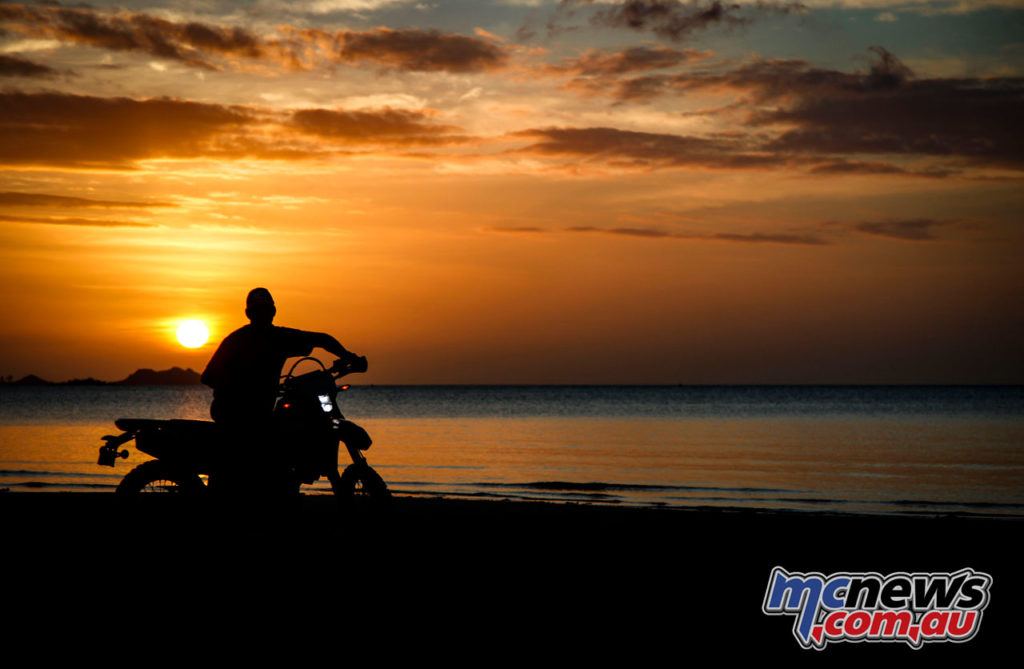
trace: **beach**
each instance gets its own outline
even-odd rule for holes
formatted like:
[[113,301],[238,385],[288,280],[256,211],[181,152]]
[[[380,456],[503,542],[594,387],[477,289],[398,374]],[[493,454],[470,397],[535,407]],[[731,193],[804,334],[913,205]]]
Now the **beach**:
[[[0,516],[4,521],[5,602],[31,624],[8,635],[48,649],[69,633],[110,642],[142,654],[181,652],[183,666],[219,647],[235,662],[242,651],[262,663],[264,645],[283,646],[287,664],[324,649],[364,647],[389,660],[401,653],[491,665],[511,657],[531,665],[548,656],[574,663],[609,660],[698,663],[701,652],[744,660],[780,657],[787,661],[971,659],[1004,652],[1011,644],[1022,586],[1009,542],[1021,530],[1022,396],[1020,387],[361,387],[345,394],[345,408],[375,439],[366,456],[395,496],[388,514],[341,514],[325,480],[303,487],[297,506],[257,508],[244,501],[183,507],[158,496],[137,509],[118,504],[113,491],[126,473],[151,457],[127,443],[128,457],[111,468],[97,465],[97,448],[115,416],[204,419],[210,406],[208,388],[59,387],[4,389],[0,396]],[[776,566],[793,573],[950,574],[969,569],[992,576],[991,594],[976,635],[965,643],[929,642],[916,651],[905,642],[830,642],[824,650],[801,649],[794,632],[795,615],[763,613],[768,584]]]
[[[124,509],[110,493],[3,493],[0,502],[6,529],[6,573],[19,575],[7,587],[13,601],[65,604],[65,599],[120,611],[125,599],[162,602],[154,615],[200,620],[213,613],[284,624],[328,624],[342,628],[354,613],[378,632],[467,636],[447,652],[457,653],[486,640],[515,654],[545,638],[553,650],[591,654],[633,648],[639,659],[657,651],[803,659],[891,657],[914,659],[985,657],[1009,649],[1024,590],[1009,540],[1021,532],[1021,519],[960,516],[834,514],[711,508],[641,508],[562,503],[457,500],[438,497],[397,496],[387,513],[344,515],[329,496],[304,496],[296,507],[259,514],[245,509],[183,508],[158,500],[139,509]],[[824,651],[800,650],[793,635],[793,616],[768,616],[761,611],[770,574],[777,565],[791,572],[953,572],[967,567],[992,576],[991,597],[976,637],[964,643],[927,643],[917,651],[904,644],[832,643]],[[96,621],[84,608],[81,623]]]

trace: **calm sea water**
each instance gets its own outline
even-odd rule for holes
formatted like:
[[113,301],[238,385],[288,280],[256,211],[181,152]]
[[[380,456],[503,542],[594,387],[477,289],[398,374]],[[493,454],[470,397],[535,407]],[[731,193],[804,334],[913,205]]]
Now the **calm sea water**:
[[[375,442],[366,456],[396,493],[645,505],[707,506],[890,513],[959,513],[1024,515],[1024,387],[549,387],[356,387],[338,397],[346,416],[367,428]],[[0,387],[0,487],[12,490],[113,490],[124,473],[149,457],[134,450],[113,469],[95,464],[101,436],[115,432],[114,417],[208,419],[209,390],[201,387]],[[304,488],[310,493],[327,493],[326,482]]]

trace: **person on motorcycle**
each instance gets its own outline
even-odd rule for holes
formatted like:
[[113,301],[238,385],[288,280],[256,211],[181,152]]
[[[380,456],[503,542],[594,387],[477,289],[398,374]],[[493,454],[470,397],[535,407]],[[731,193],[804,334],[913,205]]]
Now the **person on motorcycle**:
[[314,348],[321,348],[344,360],[359,357],[345,349],[335,338],[327,334],[282,327],[272,325],[277,309],[270,293],[266,288],[254,288],[247,296],[245,313],[251,323],[228,335],[221,343],[202,374],[201,382],[214,389],[211,415],[216,423],[263,423],[269,420],[273,411],[282,368],[287,358],[309,355]]
[[241,476],[273,477],[273,464],[281,450],[274,448],[272,419],[282,368],[287,358],[309,355],[314,348],[321,348],[344,360],[361,359],[346,349],[333,337],[327,334],[282,327],[273,325],[276,307],[270,292],[261,286],[250,291],[247,297],[245,313],[251,322],[225,337],[210,360],[201,377],[201,382],[214,389],[210,412],[213,420],[228,431],[237,450],[245,450],[248,456],[240,459],[229,453],[223,454],[231,461],[244,461],[260,471],[235,472]]

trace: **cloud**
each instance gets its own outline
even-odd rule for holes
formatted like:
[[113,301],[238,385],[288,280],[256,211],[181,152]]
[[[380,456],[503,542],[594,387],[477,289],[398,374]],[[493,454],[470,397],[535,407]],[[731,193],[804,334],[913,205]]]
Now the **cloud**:
[[454,34],[444,34],[435,30],[378,28],[373,30],[359,32],[347,31],[336,34],[342,42],[334,57],[339,61],[349,63],[367,61],[389,68],[410,71],[476,72],[496,69],[506,66],[508,56],[505,48],[488,40]]
[[535,226],[494,226],[490,227],[484,228],[485,231],[492,232],[510,234],[528,234],[543,233],[550,232],[546,229]]
[[356,12],[371,11],[386,7],[390,5],[409,4],[414,0],[289,0],[285,1],[275,0],[268,0],[261,4],[293,11],[306,12],[314,14],[328,14],[338,12]]
[[329,32],[313,28],[278,27],[278,36],[261,36],[239,26],[221,26],[193,21],[176,22],[141,13],[112,13],[80,8],[30,7],[0,4],[0,20],[13,32],[116,51],[133,51],[207,70],[221,70],[223,58],[240,58],[278,65],[291,69],[306,69],[329,63],[369,64],[407,71],[479,72],[506,66],[508,49],[490,39],[443,33],[435,30],[378,28],[364,31]]
[[809,170],[813,174],[831,175],[842,174],[906,174],[908,170],[888,163],[877,162],[837,160],[815,166]]
[[933,167],[909,168],[898,166],[887,162],[875,161],[847,160],[842,158],[838,158],[827,162],[815,165],[809,170],[809,174],[824,175],[877,175],[882,174],[903,175],[938,179],[945,178],[961,173],[960,169],[946,169]]
[[137,202],[104,200],[67,196],[36,193],[10,192],[0,192],[0,206],[7,207],[48,207],[71,208],[137,208],[160,207],[172,207],[176,205],[164,202]]
[[929,219],[915,219],[913,220],[885,221],[881,222],[863,222],[851,226],[856,230],[867,234],[907,241],[933,241],[940,238],[933,233],[936,228],[950,225],[954,222]]
[[584,76],[609,76],[676,67],[682,64],[708,58],[712,54],[694,49],[679,50],[662,46],[648,47],[644,46],[631,48],[617,52],[593,49],[587,51],[579,57],[563,59],[559,65],[546,67],[547,72],[566,73]]
[[641,228],[629,227],[603,228],[591,226],[579,226],[565,229],[570,232],[595,233],[641,238],[731,242],[749,244],[766,244],[827,245],[831,243],[817,235],[809,234],[783,233],[712,233],[702,234],[673,232],[655,228]]
[[319,109],[296,110],[292,117],[292,126],[305,133],[341,140],[362,142],[412,144],[447,142],[452,143],[460,140],[449,134],[459,128],[433,122],[431,114],[425,112],[386,108],[372,111],[364,110],[354,111]]
[[665,238],[677,236],[673,234],[659,229],[649,228],[629,228],[625,227],[611,228],[603,228],[592,226],[576,226],[565,229],[570,232],[590,232],[634,237],[653,238]]
[[264,45],[259,38],[242,28],[213,26],[195,22],[174,22],[143,14],[122,13],[114,15],[102,14],[90,9],[52,8],[27,7],[16,5],[0,5],[0,17],[11,30],[34,36],[40,36],[117,51],[136,51],[206,69],[219,69],[207,58],[211,54],[252,58],[261,58],[264,54]]
[[[920,79],[892,53],[881,47],[872,47],[872,59],[865,71],[851,73],[815,68],[802,59],[755,60],[729,69],[716,67],[671,74],[657,74],[620,80],[612,90],[619,101],[648,99],[669,93],[691,94],[695,91],[735,93],[739,96],[730,111],[746,115],[742,122],[763,132],[778,131],[758,149],[778,156],[816,154],[843,157],[881,154],[949,159],[955,163],[1024,168],[1024,135],[1019,130],[1019,119],[1024,117],[1024,77]],[[867,171],[869,163],[860,159],[823,168],[819,171]]]
[[775,155],[759,153],[746,144],[744,137],[713,137],[709,138],[633,131],[604,127],[590,128],[552,128],[524,130],[511,135],[537,141],[519,151],[541,155],[574,157],[604,162],[623,167],[646,168],[699,166],[703,167],[737,169],[754,169],[780,166],[780,159]]
[[0,54],[0,77],[48,78],[57,75],[57,71],[45,65],[39,64],[29,60],[14,56]]
[[749,125],[789,127],[766,147],[781,152],[844,154],[893,154],[945,157],[969,163],[1024,168],[1024,137],[1019,130],[1019,119],[1024,117],[1024,78],[960,79],[914,79],[909,69],[883,49],[877,48],[880,59],[866,75],[837,76],[827,72],[817,81],[810,80],[813,71],[807,70],[797,76],[791,88],[784,93],[776,89],[762,91],[760,99],[778,101],[777,107],[752,113]]
[[[558,229],[550,229],[528,226],[519,227],[497,226],[484,229],[489,232],[512,234],[545,234],[562,232],[573,233],[585,233],[656,240],[661,239],[671,240],[712,241],[746,244],[784,244],[818,246],[831,245],[832,241],[817,232],[796,231],[743,233],[727,232],[696,233],[653,227],[619,227],[575,226]],[[843,230],[854,230],[865,234],[903,241],[932,241],[940,239],[934,231],[939,228],[955,225],[956,221],[927,219],[883,221],[852,223],[824,223],[823,227],[839,228]]]
[[254,121],[251,114],[240,108],[170,99],[135,100],[124,98],[104,98],[56,93],[26,93],[7,91],[0,94],[0,161],[9,164],[41,164],[75,166],[123,166],[137,159],[164,157],[194,157],[225,151],[216,147],[216,140]]
[[688,233],[649,227],[621,227],[575,226],[558,229],[548,229],[530,226],[516,227],[496,226],[483,229],[488,232],[511,234],[542,234],[562,232],[575,233],[586,233],[647,239],[659,239],[730,242],[748,244],[766,244],[829,245],[829,241],[815,234],[801,233]]
[[746,243],[770,243],[812,245],[826,245],[831,243],[815,235],[803,234],[768,233],[738,234],[734,233],[718,233],[699,237],[705,239]]
[[67,226],[98,227],[123,227],[146,228],[159,227],[155,224],[131,221],[122,221],[102,219],[69,218],[49,217],[31,217],[4,215],[0,215],[0,222],[24,224],[33,224]]
[[[773,14],[792,14],[805,12],[807,7],[800,2],[777,2],[765,0],[747,4],[740,4],[715,0],[691,0],[687,3],[680,0],[626,0],[610,7],[598,9],[590,18],[593,24],[602,26],[652,32],[660,37],[676,42],[684,40],[692,33],[717,26],[731,28],[749,24],[757,18]],[[560,6],[572,8],[597,4],[594,0],[563,0]]]
[[[434,112],[387,109],[351,111],[313,108],[284,113],[254,107],[228,106],[165,98],[138,100],[123,98],[104,98],[54,93],[25,93],[9,91],[0,93],[0,164],[75,167],[132,168],[137,161],[160,158],[187,159],[191,158],[292,160],[317,159],[350,152],[352,148],[425,144],[457,144],[467,139],[451,133],[459,128],[435,121]],[[35,195],[38,205],[58,206],[58,201]],[[26,206],[26,194],[6,195]]]
[[891,53],[880,47],[871,47],[875,60],[866,73],[851,73],[813,68],[804,59],[756,59],[731,69],[716,68],[663,75],[654,75],[626,80],[627,87],[619,90],[634,91],[633,97],[662,95],[668,93],[688,93],[695,90],[732,91],[750,95],[753,102],[786,101],[812,95],[819,95],[837,91],[845,91],[850,93],[878,91],[897,87],[911,78],[914,74]]

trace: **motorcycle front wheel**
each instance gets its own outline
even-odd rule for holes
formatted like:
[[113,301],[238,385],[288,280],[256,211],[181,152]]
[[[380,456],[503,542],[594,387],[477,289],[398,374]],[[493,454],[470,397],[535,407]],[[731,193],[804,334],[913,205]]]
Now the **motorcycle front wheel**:
[[184,494],[191,495],[200,494],[206,489],[199,475],[179,472],[158,460],[151,460],[138,465],[123,478],[116,490],[117,496],[126,497],[143,494]]
[[367,465],[361,463],[349,465],[344,471],[336,482],[332,482],[332,488],[336,498],[343,509],[348,510],[364,509],[371,510],[381,510],[389,505],[391,498],[391,494],[386,484],[377,472]]

